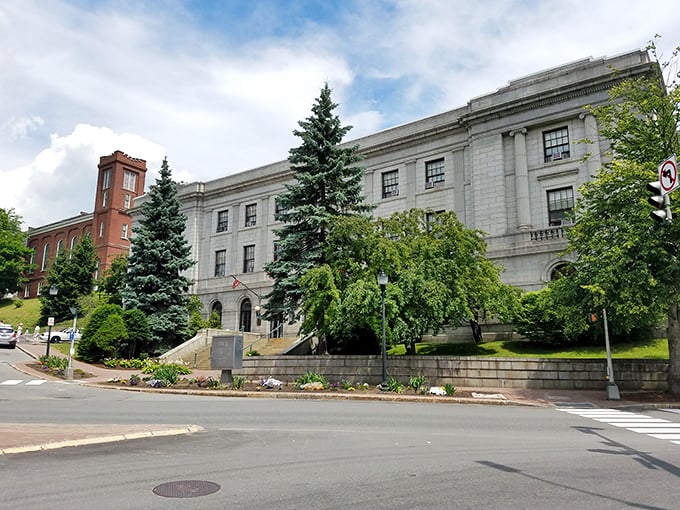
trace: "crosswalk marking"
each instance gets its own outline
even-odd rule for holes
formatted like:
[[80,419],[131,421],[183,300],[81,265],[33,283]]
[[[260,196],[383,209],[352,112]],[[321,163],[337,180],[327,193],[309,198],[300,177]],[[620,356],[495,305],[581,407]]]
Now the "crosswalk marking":
[[613,426],[626,429],[633,432],[643,434],[656,439],[668,440],[672,443],[680,445],[680,424],[667,420],[625,411],[619,411],[611,409],[587,409],[565,408],[556,408],[560,411],[590,419],[601,423],[605,423]]
[[[0,382],[0,385],[13,386],[19,385],[20,384],[24,382],[24,380],[20,380],[10,379],[2,382]],[[38,380],[32,380],[25,382],[25,385],[34,386],[41,385],[47,381],[40,379]]]

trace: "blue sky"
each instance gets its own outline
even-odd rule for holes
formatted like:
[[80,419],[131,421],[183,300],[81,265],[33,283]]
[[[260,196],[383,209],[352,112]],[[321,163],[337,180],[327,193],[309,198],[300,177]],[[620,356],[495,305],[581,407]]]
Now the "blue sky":
[[24,220],[24,227],[38,226],[92,210],[98,158],[119,149],[148,161],[147,185],[152,183],[166,153],[176,181],[205,181],[287,158],[288,150],[300,142],[291,134],[305,118],[325,81],[329,82],[343,123],[354,126],[347,140],[465,105],[470,98],[489,93],[519,77],[582,58],[610,56],[643,47],[658,33],[658,46],[667,58],[680,42],[676,35],[680,17],[676,0],[637,1],[621,0],[391,0],[221,0],[3,0],[0,4],[0,188],[4,190],[0,207],[13,208]]

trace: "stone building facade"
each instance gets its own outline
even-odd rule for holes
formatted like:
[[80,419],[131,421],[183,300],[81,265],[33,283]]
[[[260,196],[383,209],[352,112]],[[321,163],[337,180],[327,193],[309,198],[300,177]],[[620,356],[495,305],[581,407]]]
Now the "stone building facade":
[[[529,290],[542,288],[565,261],[560,254],[566,246],[564,227],[578,194],[578,187],[593,176],[606,158],[608,143],[600,136],[595,118],[584,107],[606,104],[610,88],[622,79],[644,75],[656,66],[645,51],[635,51],[609,58],[584,59],[514,80],[496,91],[470,100],[465,106],[347,142],[359,145],[365,160],[364,192],[368,201],[376,205],[374,216],[385,216],[412,208],[453,211],[467,227],[487,232],[488,256],[504,267],[503,282]],[[188,220],[186,233],[196,265],[187,274],[194,283],[190,292],[199,296],[208,315],[213,309],[222,313],[222,327],[277,336],[296,335],[298,326],[260,321],[257,310],[272,284],[262,267],[274,257],[276,197],[293,178],[287,160],[206,182],[197,182],[179,186],[178,196]],[[140,197],[131,213],[134,223],[139,220]]]
[[99,263],[96,276],[103,275],[115,256],[129,253],[132,220],[129,211],[132,207],[135,199],[143,194],[147,167],[144,160],[133,158],[120,151],[116,151],[112,154],[100,158],[94,208],[94,212],[90,213],[84,212],[77,216],[36,228],[29,228],[27,246],[33,250],[31,262],[38,266],[32,273],[25,275],[28,279],[23,292],[23,298],[33,298],[39,296],[50,265],[59,252],[67,253],[75,247],[83,235],[91,235]]

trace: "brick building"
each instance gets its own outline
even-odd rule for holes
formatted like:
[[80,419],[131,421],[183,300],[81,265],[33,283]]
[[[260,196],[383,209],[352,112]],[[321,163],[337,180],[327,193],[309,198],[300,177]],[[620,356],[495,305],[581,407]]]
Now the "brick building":
[[40,227],[29,229],[27,244],[33,251],[31,262],[37,265],[36,269],[27,276],[29,281],[24,285],[23,298],[33,298],[39,296],[41,288],[45,281],[50,264],[59,252],[67,253],[74,248],[83,235],[91,235],[99,263],[96,276],[103,274],[117,255],[128,253],[130,248],[129,240],[131,221],[129,211],[135,199],[144,193],[145,177],[147,169],[145,160],[133,158],[120,151],[115,151],[112,155],[100,157],[95,197],[94,212],[85,213]]

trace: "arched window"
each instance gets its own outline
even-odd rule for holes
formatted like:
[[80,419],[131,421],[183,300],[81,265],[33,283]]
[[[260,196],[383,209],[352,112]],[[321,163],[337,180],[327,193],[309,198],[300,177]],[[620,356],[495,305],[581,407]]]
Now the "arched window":
[[221,302],[217,301],[212,304],[211,311],[211,317],[213,314],[217,314],[219,318],[220,324],[221,325],[223,320],[222,317],[223,308]]
[[558,279],[573,272],[573,266],[568,263],[564,262],[558,264],[554,266],[550,273],[550,280],[553,281]]
[[241,302],[239,316],[239,331],[247,332],[251,332],[252,316],[252,305],[250,299],[245,299]]

